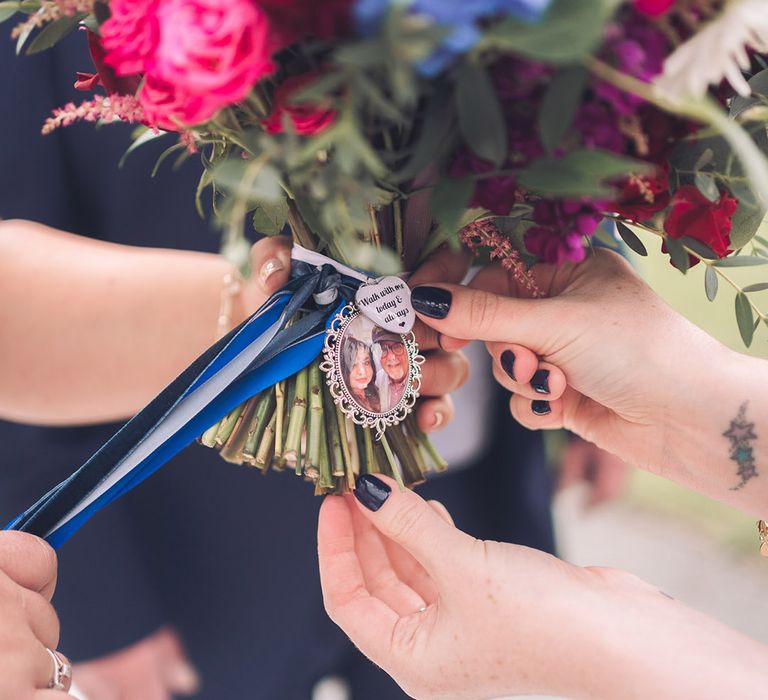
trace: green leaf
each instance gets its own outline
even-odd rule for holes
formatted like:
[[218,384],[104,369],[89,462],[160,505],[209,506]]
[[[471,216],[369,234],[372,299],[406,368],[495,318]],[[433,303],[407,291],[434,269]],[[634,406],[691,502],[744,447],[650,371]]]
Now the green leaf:
[[751,256],[737,256],[725,258],[714,263],[715,266],[720,268],[729,267],[742,267],[762,265],[768,264],[768,259]]
[[276,202],[282,197],[283,193],[280,185],[279,174],[275,168],[268,164],[259,164],[238,159],[229,159],[214,166],[212,173],[212,177],[215,184],[232,194],[249,202],[259,203],[264,202]]
[[555,76],[545,94],[539,111],[538,128],[542,143],[550,154],[556,149],[571,126],[577,109],[584,91],[588,74],[585,68],[577,66],[563,69]]
[[742,339],[747,348],[751,345],[754,333],[754,327],[753,322],[754,320],[752,307],[746,295],[740,292],[736,295],[735,302],[735,309],[737,322]]
[[757,283],[749,285],[743,288],[742,292],[746,293],[750,293],[768,290],[768,282],[760,282],[762,283]]
[[665,235],[665,241],[673,266],[684,274],[687,272],[689,265],[689,254],[684,248],[681,242]]
[[592,237],[604,245],[614,250],[619,248],[619,240],[609,232],[604,225],[600,225],[596,230]]
[[123,154],[119,161],[118,165],[119,169],[123,167],[129,155],[142,146],[161,137],[169,135],[169,132],[161,131],[157,131],[145,127],[141,127],[143,130],[139,135],[135,137],[133,141]]
[[705,292],[708,300],[711,302],[715,299],[718,291],[719,281],[717,273],[711,266],[707,266],[704,278],[705,288]]
[[263,202],[258,205],[253,214],[253,227],[255,231],[269,236],[278,235],[282,232],[288,217],[288,206],[287,202],[284,198],[273,203],[269,203]]
[[470,149],[480,157],[501,167],[507,157],[507,133],[504,117],[496,91],[485,68],[471,61],[466,61],[459,67],[455,94],[460,128],[463,136]]
[[511,19],[501,21],[488,30],[480,44],[481,49],[501,49],[521,54],[527,57],[554,63],[574,63],[586,57],[600,44],[605,24],[610,18],[621,0],[554,0],[541,22],[527,23]]
[[731,102],[729,113],[732,118],[740,116],[750,108],[764,103],[760,95],[768,95],[768,70],[763,70],[752,76],[748,82],[752,93],[749,97],[736,96]]
[[468,206],[474,187],[474,180],[470,177],[462,178],[444,178],[437,185],[432,194],[431,205],[436,219],[448,236],[453,237],[457,232],[463,214]]
[[50,48],[57,43],[76,28],[79,22],[86,17],[86,13],[76,13],[75,15],[69,16],[64,16],[46,25],[36,36],[25,52],[29,55],[38,53]]
[[700,257],[706,260],[718,260],[720,257],[705,244],[698,240],[685,235],[679,239],[680,243],[690,249]]
[[17,14],[18,10],[16,7],[0,7],[0,23],[5,22],[16,14]]
[[648,253],[645,246],[639,238],[628,226],[621,222],[616,222],[617,230],[622,239],[630,249],[639,255],[647,257]]
[[694,181],[697,188],[706,198],[712,202],[718,201],[720,197],[720,192],[717,184],[713,176],[707,173],[697,172],[694,177]]
[[634,173],[648,172],[649,168],[648,164],[634,159],[599,150],[578,149],[561,158],[544,157],[535,161],[518,174],[518,183],[535,192],[560,196],[606,196],[611,194],[612,189],[604,184],[606,180]]

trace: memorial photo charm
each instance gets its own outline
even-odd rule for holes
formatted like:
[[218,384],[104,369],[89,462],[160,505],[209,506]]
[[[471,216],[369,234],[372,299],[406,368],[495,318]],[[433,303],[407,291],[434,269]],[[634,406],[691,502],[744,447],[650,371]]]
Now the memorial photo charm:
[[411,290],[403,280],[394,276],[387,276],[360,286],[355,295],[355,302],[361,313],[367,317],[374,323],[382,328],[395,333],[406,334],[411,331],[416,319],[415,313],[411,303]]
[[410,413],[418,397],[421,381],[421,365],[425,359],[419,353],[413,332],[397,333],[375,323],[351,302],[333,319],[328,329],[323,352],[324,359],[320,367],[326,374],[331,394],[344,413],[356,424],[375,429],[379,438],[387,426],[397,425]]

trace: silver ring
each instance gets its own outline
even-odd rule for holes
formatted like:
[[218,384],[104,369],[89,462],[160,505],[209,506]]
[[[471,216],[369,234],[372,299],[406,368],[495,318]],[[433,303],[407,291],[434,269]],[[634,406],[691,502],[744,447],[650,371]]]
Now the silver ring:
[[65,661],[54,651],[46,647],[46,650],[51,657],[54,668],[52,678],[47,687],[54,690],[67,691],[72,678],[72,668],[71,664]]

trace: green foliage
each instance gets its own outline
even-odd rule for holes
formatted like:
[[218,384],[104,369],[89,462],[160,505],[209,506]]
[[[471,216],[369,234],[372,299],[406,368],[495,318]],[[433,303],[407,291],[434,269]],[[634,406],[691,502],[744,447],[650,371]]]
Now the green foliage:
[[273,203],[265,202],[260,202],[256,207],[253,213],[252,223],[255,231],[267,235],[277,235],[281,233],[288,219],[288,205],[286,200],[283,196],[282,198]]
[[433,192],[431,203],[434,216],[447,237],[455,237],[463,214],[468,207],[474,186],[474,181],[470,176],[461,178],[445,178],[440,181]]
[[539,133],[542,143],[550,154],[558,147],[572,124],[575,115],[582,98],[588,75],[586,69],[581,66],[563,68],[554,77],[545,94],[540,108],[538,125]]
[[705,293],[707,298],[710,302],[714,301],[717,295],[719,283],[718,276],[715,270],[711,266],[707,266],[704,277],[705,289]]
[[616,222],[617,231],[627,246],[637,254],[646,257],[648,253],[645,246],[635,233],[625,224],[621,222]]
[[600,43],[605,25],[622,0],[554,0],[542,22],[531,24],[508,18],[490,29],[481,42],[481,47],[513,51],[530,58],[553,63],[566,64],[579,62],[589,55]]
[[755,328],[753,310],[751,305],[746,295],[742,292],[737,292],[735,299],[735,310],[738,327],[743,341],[746,347],[750,346],[752,342]]
[[64,16],[44,26],[36,36],[25,52],[29,55],[39,53],[52,47],[75,29],[81,20],[88,16],[84,13],[78,13],[71,16]]
[[674,267],[684,274],[686,273],[689,267],[689,254],[685,249],[681,242],[669,236],[665,236],[664,239],[672,263]]
[[475,154],[499,167],[505,162],[507,154],[507,135],[505,121],[496,91],[485,68],[472,61],[466,61],[459,67],[456,78],[456,102],[459,124],[463,138]]
[[589,195],[597,197],[610,196],[613,191],[606,181],[633,172],[640,173],[649,171],[649,164],[601,150],[577,149],[560,158],[548,156],[538,159],[518,174],[518,183],[535,192],[564,197]]

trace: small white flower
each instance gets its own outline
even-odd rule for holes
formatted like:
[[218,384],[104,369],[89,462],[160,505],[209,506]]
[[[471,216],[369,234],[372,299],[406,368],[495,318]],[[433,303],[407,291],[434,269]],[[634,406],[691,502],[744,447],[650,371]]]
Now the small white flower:
[[702,97],[710,85],[717,85],[725,78],[739,95],[746,96],[751,95],[751,90],[742,73],[750,65],[748,48],[761,52],[768,52],[768,0],[731,0],[720,17],[711,22],[667,58],[663,72],[654,82],[654,89],[659,96],[672,102],[682,102],[688,98]]

